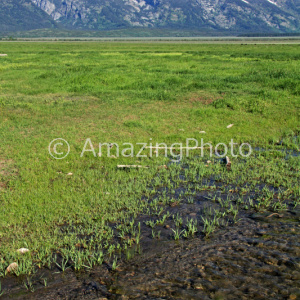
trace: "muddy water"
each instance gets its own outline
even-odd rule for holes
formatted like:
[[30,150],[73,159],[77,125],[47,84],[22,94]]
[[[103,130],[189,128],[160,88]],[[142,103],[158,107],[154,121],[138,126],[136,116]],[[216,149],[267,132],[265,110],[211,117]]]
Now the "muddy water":
[[[300,209],[289,205],[286,211],[275,214],[267,211],[257,212],[250,210],[240,210],[238,217],[234,223],[230,218],[225,226],[221,226],[208,238],[199,230],[194,237],[174,241],[172,228],[175,224],[170,216],[163,225],[155,227],[156,232],[160,231],[160,239],[152,237],[152,229],[144,223],[148,216],[140,216],[138,221],[142,223],[142,237],[140,247],[131,249],[131,253],[123,256],[116,271],[113,271],[109,262],[88,272],[81,272],[77,273],[69,269],[63,274],[57,269],[39,271],[32,279],[33,293],[27,290],[24,285],[26,278],[5,278],[2,282],[2,289],[7,290],[1,299],[300,299]],[[210,202],[207,192],[199,192],[194,196],[194,203],[190,204],[184,201],[179,204],[171,204],[168,209],[171,214],[180,213],[183,219],[187,217],[197,219],[200,223],[200,218],[208,207],[218,207],[217,203]],[[47,278],[47,288],[44,284],[43,278]]]
[[[300,299],[300,206],[296,206],[289,200],[283,202],[287,205],[283,211],[275,212],[267,209],[255,210],[246,199],[250,197],[254,202],[263,186],[245,196],[242,203],[237,203],[237,196],[232,192],[228,204],[239,210],[236,217],[229,213],[223,218],[215,231],[208,238],[203,232],[203,217],[211,218],[216,211],[225,212],[224,206],[228,198],[229,190],[236,187],[228,187],[227,191],[222,190],[223,184],[214,177],[201,184],[215,185],[214,191],[198,191],[196,182],[193,187],[190,182],[188,187],[183,185],[171,191],[164,189],[158,190],[152,201],[160,198],[163,193],[174,199],[165,205],[158,203],[158,207],[163,207],[169,214],[165,222],[152,228],[146,224],[148,220],[156,221],[162,218],[156,214],[138,216],[135,222],[141,224],[141,241],[139,245],[131,248],[120,256],[117,270],[113,271],[109,258],[103,265],[88,271],[75,272],[70,268],[63,273],[57,268],[39,270],[32,278],[7,277],[1,280],[2,288],[5,292],[1,299],[146,299],[287,299],[291,300]],[[174,240],[175,221],[173,216],[178,216],[183,220],[178,232],[186,229],[187,218],[197,221],[197,233],[186,238],[182,234],[178,241]],[[220,197],[223,203],[213,200],[213,195]],[[269,187],[274,193],[279,191],[275,188]],[[111,224],[112,229],[117,224]],[[190,193],[182,196],[186,191]]]
[[267,216],[253,215],[244,218],[238,225],[220,231],[209,240],[204,240],[200,238],[179,243],[165,249],[157,249],[137,258],[133,263],[124,265],[124,270],[118,273],[118,279],[112,287],[115,292],[128,295],[130,299],[149,299],[154,298],[173,299],[279,299],[294,298],[299,295],[300,274],[299,269],[300,245],[298,221],[282,222],[275,218],[266,220]]

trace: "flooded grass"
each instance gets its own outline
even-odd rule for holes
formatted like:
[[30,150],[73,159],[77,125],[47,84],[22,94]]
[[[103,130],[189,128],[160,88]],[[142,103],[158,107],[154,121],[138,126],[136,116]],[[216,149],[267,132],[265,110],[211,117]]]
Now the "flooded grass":
[[[196,157],[178,164],[170,163],[167,168],[159,169],[153,180],[147,186],[133,212],[123,208],[119,211],[119,219],[103,222],[100,228],[98,219],[88,223],[65,223],[56,228],[56,234],[66,241],[72,240],[73,247],[62,247],[54,254],[46,250],[43,254],[38,253],[35,259],[40,258],[40,267],[47,267],[37,270],[28,259],[34,255],[15,256],[14,260],[23,268],[16,271],[17,281],[10,276],[3,279],[3,287],[12,295],[18,296],[20,280],[27,290],[39,294],[51,289],[57,283],[60,291],[79,293],[73,288],[64,282],[73,280],[75,273],[77,284],[92,280],[85,274],[90,274],[99,285],[99,277],[104,271],[108,274],[104,285],[106,292],[87,286],[93,296],[100,295],[115,299],[124,294],[132,298],[171,297],[195,299],[213,294],[211,289],[227,298],[237,288],[234,283],[230,283],[230,288],[224,290],[224,281],[228,280],[228,274],[236,269],[237,259],[241,260],[254,272],[259,268],[258,277],[245,285],[245,289],[251,289],[245,294],[252,298],[261,293],[256,286],[262,277],[269,273],[268,285],[276,285],[278,279],[290,282],[287,278],[300,276],[298,240],[300,219],[299,200],[299,157],[267,159],[260,151],[256,156],[245,161],[233,160],[231,172],[216,159],[206,166],[206,160]],[[209,283],[200,276],[194,274],[197,263],[203,268],[211,269],[207,264],[215,259],[224,265],[221,272],[212,270],[204,276],[210,278]],[[293,295],[299,287],[295,280],[285,286],[285,292]],[[159,283],[146,283],[149,279],[162,282],[171,289],[162,290]],[[276,295],[259,283],[267,298]],[[134,274],[130,286],[125,279],[129,272]],[[206,249],[211,249],[212,257],[207,257]],[[243,271],[240,275],[233,273],[231,276],[243,278]],[[185,277],[175,269],[181,267]],[[149,266],[151,273],[142,271]],[[153,260],[160,264],[152,267]],[[243,294],[240,290],[233,298]],[[244,256],[238,256],[241,251],[245,251]],[[128,174],[140,172],[131,170]],[[243,250],[236,250],[241,247],[247,247]],[[285,296],[278,292],[277,297]],[[148,294],[150,285],[152,293]],[[156,273],[160,274],[158,281]]]
[[[299,236],[300,206],[299,114],[298,45],[266,45],[243,47],[228,45],[200,45],[170,44],[166,45],[81,43],[0,43],[7,56],[1,60],[0,130],[1,136],[0,161],[0,294],[1,298],[97,299],[101,298],[118,299],[254,299],[296,299],[299,295]],[[234,138],[236,143],[249,142],[256,150],[249,158],[231,157],[231,168],[227,168],[222,158],[202,156],[195,149],[190,157],[174,163],[171,156],[149,157],[149,151],[141,158],[110,158],[105,155],[94,157],[91,152],[80,158],[85,139],[90,138],[96,143],[151,142],[173,143],[201,137],[214,145]],[[55,160],[48,153],[49,142],[59,137],[67,139],[71,146],[70,156],[63,160]],[[117,169],[119,164],[145,166],[149,168]],[[23,254],[17,252],[21,248],[29,249]],[[14,262],[18,268],[7,269]]]

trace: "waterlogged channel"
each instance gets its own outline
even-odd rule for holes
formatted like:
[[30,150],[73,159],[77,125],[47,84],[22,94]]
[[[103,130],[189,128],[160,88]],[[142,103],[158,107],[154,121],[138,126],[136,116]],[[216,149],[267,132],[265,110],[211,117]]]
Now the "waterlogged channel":
[[[196,158],[177,164],[172,164],[158,168],[157,175],[148,187],[148,192],[140,201],[146,204],[144,210],[134,217],[107,224],[112,231],[114,244],[121,243],[128,245],[121,250],[110,253],[105,253],[102,265],[77,271],[71,265],[62,270],[62,258],[58,254],[58,264],[39,270],[31,276],[8,276],[1,280],[3,294],[1,299],[188,299],[300,299],[300,224],[299,155],[276,155],[271,158],[264,152],[251,161],[233,161],[231,171],[217,159],[209,160]],[[64,233],[72,229],[62,225],[61,229]],[[118,170],[118,172],[133,172],[129,170]],[[91,239],[91,235],[85,237],[87,242]]]

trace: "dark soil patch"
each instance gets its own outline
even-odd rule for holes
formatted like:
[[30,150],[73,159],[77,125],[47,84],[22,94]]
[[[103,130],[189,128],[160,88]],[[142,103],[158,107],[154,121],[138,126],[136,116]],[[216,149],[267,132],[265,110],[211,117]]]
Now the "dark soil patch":
[[194,103],[201,103],[205,105],[208,105],[212,103],[217,100],[222,99],[222,97],[221,96],[209,95],[202,95],[198,93],[193,93],[188,99],[189,102]]
[[[20,283],[21,279],[5,278],[2,282],[2,288],[7,290],[1,299],[153,299],[297,299],[300,295],[300,233],[299,229],[300,211],[297,209],[278,214],[246,212],[237,224],[218,230],[209,240],[200,235],[192,239],[176,241],[145,238],[141,242],[142,252],[129,260],[123,259],[119,264],[117,270],[113,272],[108,262],[90,272],[76,273],[69,269],[64,273],[57,274],[57,270],[45,270],[39,274],[40,282],[36,281],[34,285],[35,293],[29,293]],[[48,278],[47,288],[43,286],[42,278]]]
[[15,169],[13,166],[13,161],[11,160],[1,160],[0,158],[0,190],[2,189],[6,189],[8,184],[9,177],[12,176],[13,173],[17,171]]

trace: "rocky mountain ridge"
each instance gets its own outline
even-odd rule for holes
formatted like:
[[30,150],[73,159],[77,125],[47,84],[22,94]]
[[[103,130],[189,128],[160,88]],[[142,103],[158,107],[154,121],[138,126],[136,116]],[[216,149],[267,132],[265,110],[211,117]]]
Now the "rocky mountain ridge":
[[[70,30],[101,30],[136,27],[143,28],[168,28],[195,29],[205,28],[221,32],[229,31],[238,33],[251,32],[298,32],[300,28],[300,0],[109,0],[21,0],[21,2],[31,2],[39,10],[47,14],[48,18],[49,26],[59,26]],[[5,2],[20,2],[16,0],[1,0]]]

